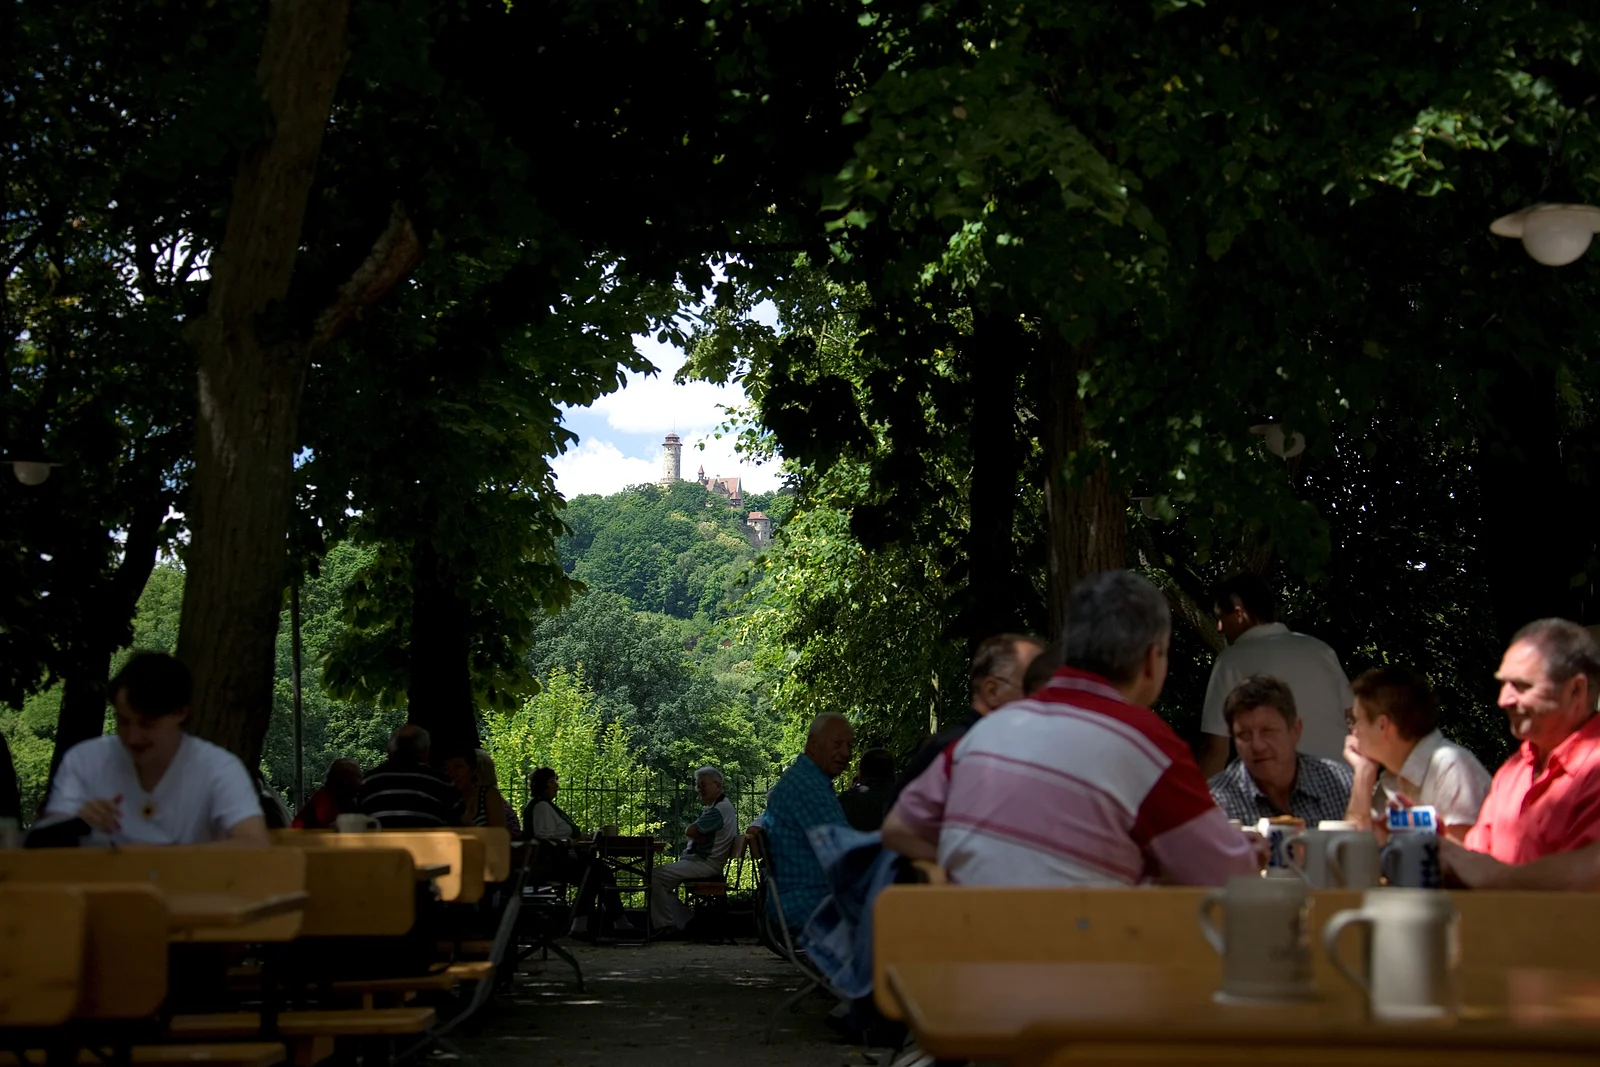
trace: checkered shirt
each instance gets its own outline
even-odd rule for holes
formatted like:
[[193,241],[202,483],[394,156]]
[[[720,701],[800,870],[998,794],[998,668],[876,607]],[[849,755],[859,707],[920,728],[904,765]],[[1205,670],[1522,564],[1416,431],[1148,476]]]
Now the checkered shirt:
[[1320,820],[1339,820],[1345,817],[1353,782],[1353,769],[1343,763],[1299,753],[1296,778],[1290,794],[1289,811],[1283,812],[1259,789],[1242,761],[1237,759],[1208,782],[1211,794],[1229,818],[1253,826],[1260,818],[1290,815],[1302,819],[1308,828],[1315,828]]

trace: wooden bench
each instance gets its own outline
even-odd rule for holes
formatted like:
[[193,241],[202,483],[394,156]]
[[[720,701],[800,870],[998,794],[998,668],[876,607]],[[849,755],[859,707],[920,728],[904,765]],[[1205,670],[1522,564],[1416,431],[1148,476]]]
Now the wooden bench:
[[357,849],[309,845],[301,850],[306,864],[306,886],[309,894],[301,929],[301,937],[368,936],[401,936],[411,929],[415,921],[414,865],[410,853],[402,849]]
[[[150,885],[164,894],[225,894],[250,899],[306,891],[306,862],[299,850],[229,846],[128,847],[115,849],[0,850],[0,884],[45,883],[80,885],[117,883]],[[201,926],[169,931],[170,939],[204,942],[272,942],[292,940],[301,931],[302,911],[294,910],[242,926],[222,927]]]
[[[1021,962],[1150,963],[1220,971],[1220,960],[1202,934],[1196,916],[1205,888],[1147,887],[1120,889],[1029,888],[896,885],[883,890],[873,910],[875,1002],[886,1015],[899,1019],[901,1009],[884,981],[884,968],[895,963],[993,963]],[[1520,965],[1593,971],[1600,954],[1600,930],[1592,919],[1600,910],[1600,894],[1453,892],[1452,897],[1461,915],[1462,966],[1501,968]],[[1359,891],[1314,891],[1311,898],[1310,928],[1317,988],[1334,997],[1355,994],[1335,971],[1322,952],[1320,930],[1332,913],[1361,905]],[[1345,950],[1353,958],[1354,940]],[[1353,928],[1344,937],[1360,937]]]
[[[287,1059],[287,1051],[282,1043],[224,1043],[220,1044],[190,1044],[133,1046],[129,1050],[129,1062],[137,1067],[184,1067],[191,1064],[200,1067],[274,1067]],[[76,1062],[84,1067],[102,1067],[105,1061],[93,1051],[87,1049],[79,1051]],[[13,1053],[0,1051],[0,1067],[28,1067],[18,1061]],[[43,1062],[43,1051],[29,1053],[30,1064]]]
[[512,869],[512,846],[509,832],[504,827],[465,827],[454,829],[456,833],[473,838],[484,846],[484,881],[488,883],[498,883],[509,879]]
[[[435,1023],[436,1015],[432,1008],[402,1007],[381,1009],[290,1011],[277,1015],[277,1033],[288,1045],[292,1062],[298,1067],[309,1067],[332,1054],[336,1039],[403,1036],[423,1033]],[[169,1024],[169,1035],[175,1039],[212,1040],[248,1040],[262,1033],[262,1017],[255,1012],[230,1012],[213,1014],[173,1016]]]

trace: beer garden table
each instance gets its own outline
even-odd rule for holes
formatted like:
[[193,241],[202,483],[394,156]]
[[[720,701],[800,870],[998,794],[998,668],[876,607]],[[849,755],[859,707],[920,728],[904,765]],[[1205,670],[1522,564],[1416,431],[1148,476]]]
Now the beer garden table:
[[1411,1067],[1600,1063],[1600,976],[1519,968],[1461,972],[1463,995],[1459,1018],[1427,1023],[1387,1023],[1368,1020],[1364,1002],[1352,988],[1321,989],[1316,1000],[1266,1007],[1223,1006],[1212,1002],[1221,969],[1106,963],[903,963],[889,966],[884,975],[922,1049],[939,1060],[991,1060],[1033,1067],[1115,1062],[1120,1065],[1251,1063],[1252,1067],[1346,1067],[1353,1063],[1403,1063]]

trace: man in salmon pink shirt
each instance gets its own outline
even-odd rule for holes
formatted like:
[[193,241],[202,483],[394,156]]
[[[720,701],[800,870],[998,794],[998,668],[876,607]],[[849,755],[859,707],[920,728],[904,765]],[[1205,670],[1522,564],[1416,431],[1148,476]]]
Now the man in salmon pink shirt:
[[[1497,771],[1476,822],[1464,841],[1466,850],[1489,855],[1502,864],[1527,864],[1553,854],[1573,851],[1600,840],[1600,717],[1596,717],[1596,700],[1600,693],[1600,650],[1586,628],[1562,619],[1542,619],[1526,626],[1514,636],[1496,675],[1500,683],[1499,707],[1507,714],[1511,733],[1522,745]],[[1449,865],[1466,881],[1479,881],[1469,871],[1488,877],[1488,865],[1455,853]]]

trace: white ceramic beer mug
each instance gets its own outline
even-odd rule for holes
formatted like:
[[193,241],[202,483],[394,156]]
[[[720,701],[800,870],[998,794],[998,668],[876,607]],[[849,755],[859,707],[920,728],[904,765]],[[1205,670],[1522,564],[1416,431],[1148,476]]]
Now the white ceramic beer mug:
[[1375,837],[1371,832],[1348,829],[1331,829],[1319,826],[1317,830],[1304,830],[1285,839],[1284,848],[1287,864],[1314,888],[1340,888],[1361,889],[1378,886],[1379,854]]
[[[1314,994],[1308,924],[1309,891],[1300,878],[1268,878],[1252,876],[1232,878],[1224,888],[1211,891],[1200,901],[1199,919],[1204,936],[1223,959],[1223,982],[1214,999],[1223,1003],[1277,1002],[1308,998]],[[1213,923],[1213,913],[1220,904],[1224,912],[1221,930]]]
[[[1373,1018],[1395,1021],[1435,1018],[1453,1014],[1456,1008],[1457,914],[1449,895],[1437,891],[1399,888],[1367,890],[1361,908],[1334,913],[1323,929],[1323,943],[1327,957],[1350,982],[1367,995]],[[1365,974],[1353,969],[1338,952],[1338,936],[1343,929],[1354,924],[1366,925],[1370,931]]]
[[380,825],[377,819],[360,813],[348,813],[337,816],[335,820],[335,826],[338,832],[345,833],[354,833],[380,830]]

